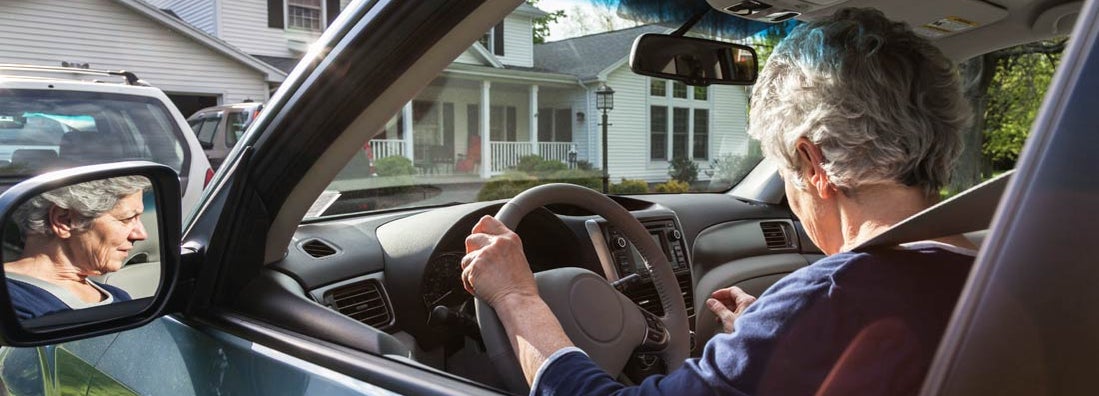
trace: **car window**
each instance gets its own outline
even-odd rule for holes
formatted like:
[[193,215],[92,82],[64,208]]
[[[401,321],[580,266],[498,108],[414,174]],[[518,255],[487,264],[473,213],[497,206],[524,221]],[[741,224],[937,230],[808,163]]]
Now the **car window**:
[[179,172],[184,168],[188,156],[182,142],[182,133],[172,119],[167,108],[156,98],[131,95],[87,92],[24,90],[10,90],[0,93],[0,118],[26,120],[22,122],[0,123],[0,176],[26,176],[68,167],[128,160],[149,160],[167,165]]
[[219,112],[214,114],[202,116],[189,122],[193,131],[195,132],[197,139],[204,147],[212,145],[217,128],[218,125],[221,120],[222,113]]
[[242,135],[252,120],[251,111],[234,111],[227,114],[225,141],[227,147],[233,147]]

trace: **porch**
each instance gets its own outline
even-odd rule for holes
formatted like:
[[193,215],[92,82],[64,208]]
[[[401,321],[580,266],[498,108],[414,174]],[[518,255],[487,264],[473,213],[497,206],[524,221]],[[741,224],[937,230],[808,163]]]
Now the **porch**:
[[[515,167],[523,156],[538,155],[547,160],[556,160],[568,164],[570,151],[575,152],[575,146],[570,142],[493,142],[489,141],[489,176],[497,175]],[[413,163],[420,174],[441,175],[479,175],[482,164],[477,157],[471,158],[467,153],[450,154],[446,146],[440,145],[421,145],[413,144]],[[368,142],[374,160],[395,156],[405,156],[407,143],[404,139],[373,139]]]
[[574,103],[584,98],[584,93],[576,88],[549,84],[492,81],[443,75],[437,78],[412,101],[406,104],[368,144],[369,154],[376,161],[387,157],[400,156],[410,159],[419,175],[475,175],[481,178],[488,178],[514,168],[523,156],[538,155],[546,159],[569,163],[571,153],[577,151],[572,130],[582,130],[583,115],[576,115]]

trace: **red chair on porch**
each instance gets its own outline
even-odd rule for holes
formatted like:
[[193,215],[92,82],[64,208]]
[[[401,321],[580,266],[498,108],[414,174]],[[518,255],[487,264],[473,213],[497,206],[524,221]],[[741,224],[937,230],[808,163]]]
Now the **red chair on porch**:
[[476,172],[479,168],[481,161],[481,138],[477,135],[471,135],[469,138],[467,148],[467,154],[464,158],[459,160],[455,166],[456,171],[465,173]]

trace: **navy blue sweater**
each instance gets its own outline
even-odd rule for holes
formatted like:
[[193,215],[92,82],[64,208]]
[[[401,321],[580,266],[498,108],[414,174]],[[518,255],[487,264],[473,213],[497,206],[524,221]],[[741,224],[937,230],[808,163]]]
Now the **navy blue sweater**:
[[[531,394],[554,395],[651,394],[791,395],[815,393],[825,384],[842,394],[913,394],[918,392],[970,269],[974,257],[945,249],[940,244],[920,243],[905,249],[884,249],[868,253],[842,253],[830,256],[795,272],[773,285],[737,320],[735,333],[717,335],[706,344],[701,358],[688,360],[681,368],[665,376],[654,376],[631,388],[618,383],[579,351],[560,354],[542,367]],[[844,363],[840,375],[831,372],[841,359]]]
[[[17,315],[20,319],[26,319],[38,317],[49,313],[73,309],[51,293],[41,288],[28,283],[7,278],[7,286],[12,304],[16,311]],[[99,283],[95,284],[112,295],[115,302],[127,301],[131,300],[130,294],[117,287]]]

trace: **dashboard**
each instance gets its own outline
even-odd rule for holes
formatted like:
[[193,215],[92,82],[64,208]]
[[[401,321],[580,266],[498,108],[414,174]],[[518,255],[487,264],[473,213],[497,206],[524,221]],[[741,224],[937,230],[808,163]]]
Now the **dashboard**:
[[[247,308],[259,316],[280,315],[279,323],[297,322],[297,329],[319,338],[383,354],[404,356],[418,363],[476,380],[492,381],[477,372],[492,370],[479,339],[471,297],[460,283],[460,260],[465,255],[464,240],[480,217],[497,213],[503,202],[484,202],[319,220],[300,225],[284,259],[270,265],[272,285],[308,313],[287,311],[285,302],[254,302]],[[692,329],[713,317],[700,310],[696,319],[696,301],[704,301],[714,287],[730,279],[713,279],[710,275],[762,259],[781,262],[774,270],[752,275],[775,276],[811,262],[815,253],[803,244],[804,234],[786,207],[751,203],[722,194],[682,194],[636,197],[612,197],[644,225],[670,262],[686,303]],[[664,314],[646,264],[628,239],[601,218],[580,208],[551,205],[528,214],[516,229],[533,272],[562,267],[580,267],[603,276],[635,303],[658,316]],[[780,233],[791,243],[769,248],[765,223],[780,223]]]

